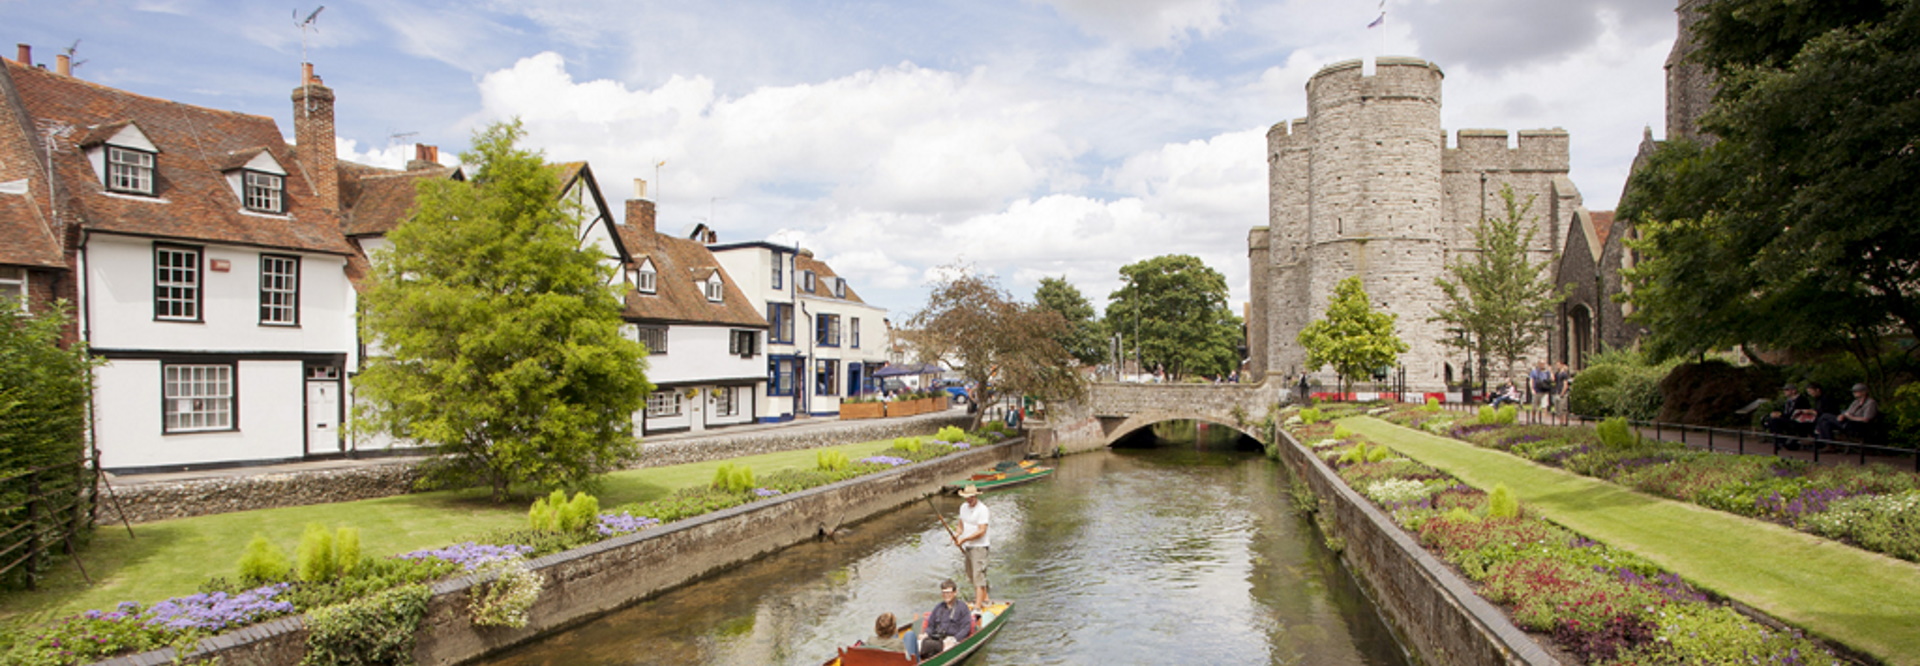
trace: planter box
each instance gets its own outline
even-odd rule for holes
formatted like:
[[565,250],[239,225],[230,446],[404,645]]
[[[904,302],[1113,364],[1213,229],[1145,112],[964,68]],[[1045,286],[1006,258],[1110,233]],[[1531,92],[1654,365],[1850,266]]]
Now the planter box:
[[920,406],[917,401],[895,401],[886,404],[885,416],[892,417],[911,416],[921,413]]
[[922,413],[927,413],[943,411],[946,409],[946,399],[939,396],[926,398],[921,401],[923,405]]
[[885,416],[885,406],[881,403],[876,402],[860,403],[849,403],[843,402],[840,406],[839,419],[846,420],[880,418]]

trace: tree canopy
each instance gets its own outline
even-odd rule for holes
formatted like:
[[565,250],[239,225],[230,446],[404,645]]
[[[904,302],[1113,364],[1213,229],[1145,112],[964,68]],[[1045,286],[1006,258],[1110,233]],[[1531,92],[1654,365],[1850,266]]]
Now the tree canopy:
[[1044,277],[1035,292],[1035,301],[1040,307],[1060,314],[1068,328],[1058,341],[1083,366],[1097,365],[1106,361],[1109,352],[1102,323],[1096,316],[1094,308],[1078,289],[1064,278]]
[[1528,216],[1534,199],[1519,202],[1511,186],[1503,186],[1499,194],[1504,204],[1505,216],[1480,220],[1473,229],[1477,252],[1448,263],[1447,275],[1435,278],[1447,304],[1433,317],[1455,334],[1444,342],[1468,352],[1483,360],[1498,359],[1504,363],[1505,376],[1511,376],[1518,360],[1544,347],[1549,330],[1552,308],[1561,298],[1547,269],[1550,262],[1532,263],[1527,256],[1537,229]]
[[1238,370],[1243,333],[1241,321],[1227,306],[1228,290],[1223,276],[1192,255],[1164,255],[1126,265],[1120,269],[1122,286],[1111,294],[1106,319],[1109,327],[1120,333],[1137,352],[1144,369],[1162,365],[1171,376],[1224,375]]
[[[941,271],[948,277],[932,285],[927,305],[907,321],[908,337],[916,344],[922,361],[953,360],[964,378],[974,386],[974,400],[989,406],[1000,396],[1031,395],[1048,401],[1081,397],[1085,388],[1074,359],[1059,341],[1067,330],[1066,321],[1055,311],[1013,300],[992,275],[977,275],[970,267],[948,266]],[[984,409],[975,412],[975,427],[986,414]]]
[[1707,146],[1670,140],[1633,176],[1620,210],[1644,236],[1635,246],[1645,259],[1627,274],[1637,319],[1649,327],[1649,352],[1657,358],[1694,354],[1736,345],[1781,348],[1844,344],[1865,362],[1877,357],[1886,333],[1919,334],[1920,244],[1920,155],[1915,152],[1920,120],[1920,4],[1912,0],[1847,0],[1814,4],[1788,0],[1723,0],[1708,4],[1696,31],[1699,60],[1715,75],[1719,89],[1700,126],[1716,140]]
[[1376,370],[1396,366],[1399,356],[1409,348],[1395,333],[1396,314],[1375,311],[1358,276],[1350,276],[1337,283],[1324,319],[1316,319],[1303,328],[1296,338],[1307,352],[1306,367],[1309,372],[1331,365],[1342,379],[1349,382],[1371,376]]
[[476,131],[473,149],[461,158],[474,168],[472,181],[422,180],[413,214],[389,235],[391,248],[376,256],[360,316],[364,336],[376,347],[357,383],[365,405],[358,411],[358,426],[437,446],[438,455],[428,467],[429,479],[444,485],[486,485],[501,500],[515,483],[530,483],[546,487],[580,486],[638,453],[631,421],[651,387],[644,375],[645,347],[620,335],[622,303],[599,256],[579,246],[575,218],[559,198],[559,182],[538,153],[515,147],[523,133],[517,120]]

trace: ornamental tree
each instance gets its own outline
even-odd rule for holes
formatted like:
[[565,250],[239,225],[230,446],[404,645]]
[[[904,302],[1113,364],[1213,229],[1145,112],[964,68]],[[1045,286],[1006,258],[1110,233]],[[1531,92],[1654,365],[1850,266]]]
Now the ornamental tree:
[[579,246],[574,215],[559,198],[559,182],[538,153],[515,147],[524,134],[518,120],[482,129],[462,161],[474,167],[472,181],[422,180],[413,213],[389,235],[390,249],[376,255],[360,315],[362,334],[376,350],[360,377],[356,426],[434,445],[437,455],[426,467],[428,483],[443,486],[487,486],[495,500],[505,500],[513,484],[529,483],[544,487],[580,486],[638,454],[631,419],[652,387],[644,376],[645,347],[620,335],[622,304],[599,255]]
[[[967,266],[948,266],[941,269],[946,278],[932,285],[927,305],[907,321],[907,336],[916,344],[921,361],[947,360],[958,366],[958,371],[974,388],[974,399],[981,405],[992,405],[998,397],[1030,395],[1047,401],[1081,397],[1086,387],[1072,355],[1058,342],[1068,330],[1065,319],[1053,310],[1013,300],[992,275],[979,275]],[[976,410],[973,426],[977,429],[987,410]]]
[[1369,377],[1376,369],[1393,366],[1408,347],[1394,332],[1397,315],[1374,311],[1358,276],[1351,276],[1338,283],[1324,318],[1314,320],[1298,334],[1297,340],[1307,351],[1306,367],[1308,371],[1315,371],[1330,364],[1343,381],[1342,392],[1353,379]]
[[1122,286],[1111,294],[1107,314],[1108,325],[1132,340],[1144,367],[1163,365],[1173,378],[1195,374],[1226,374],[1238,369],[1243,332],[1240,319],[1228,308],[1225,277],[1192,255],[1163,255],[1121,267]]
[[1505,216],[1479,220],[1473,231],[1477,252],[1448,263],[1447,275],[1434,279],[1447,301],[1432,320],[1443,323],[1452,335],[1442,342],[1473,354],[1482,360],[1481,373],[1484,377],[1486,359],[1498,359],[1504,363],[1504,376],[1512,376],[1518,360],[1544,347],[1549,330],[1552,307],[1562,299],[1547,270],[1551,261],[1529,262],[1528,253],[1537,229],[1528,215],[1534,199],[1519,202],[1511,186],[1503,186],[1499,194],[1504,204]]

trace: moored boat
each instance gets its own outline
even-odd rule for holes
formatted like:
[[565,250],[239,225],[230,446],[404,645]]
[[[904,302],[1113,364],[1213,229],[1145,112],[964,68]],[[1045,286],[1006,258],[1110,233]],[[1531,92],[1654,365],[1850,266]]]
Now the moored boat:
[[992,468],[975,473],[964,479],[960,479],[943,485],[943,492],[956,493],[965,486],[972,485],[980,491],[985,492],[1046,478],[1052,474],[1054,469],[1035,460],[1005,461]]
[[[962,663],[994,636],[1005,625],[1012,613],[1014,604],[1010,601],[1001,601],[985,605],[976,616],[977,627],[969,637],[958,642],[954,647],[925,660],[918,660],[906,653],[858,646],[840,648],[838,655],[824,662],[823,666],[942,666]],[[924,614],[920,623],[920,631],[925,631]]]

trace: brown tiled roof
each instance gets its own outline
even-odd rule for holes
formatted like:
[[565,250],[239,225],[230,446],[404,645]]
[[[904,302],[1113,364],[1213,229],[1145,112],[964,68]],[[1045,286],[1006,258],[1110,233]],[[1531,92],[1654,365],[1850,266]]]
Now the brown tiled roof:
[[341,161],[341,190],[342,206],[345,211],[343,230],[348,236],[381,235],[391,232],[410,213],[417,191],[417,184],[422,180],[454,177],[458,168],[439,166],[409,171],[386,170]]
[[[833,293],[826,278],[838,276],[828,265],[809,256],[803,254],[795,257],[795,271],[801,271],[812,270],[816,277],[814,290],[810,291],[804,288],[804,282],[796,282],[795,289],[799,292],[822,298],[834,298]],[[864,303],[850,284],[845,289],[845,296],[844,300],[857,303]]]
[[43,221],[40,209],[28,195],[0,193],[0,265],[16,265],[65,268],[65,264],[58,243]]
[[[644,294],[631,290],[626,297],[626,317],[632,320],[669,323],[698,323],[766,328],[768,324],[756,303],[751,302],[703,244],[658,233],[646,233],[633,225],[615,225],[622,243],[635,262],[650,258],[657,273],[655,294]],[[720,274],[726,290],[722,303],[709,302],[697,281],[716,273]]]
[[1614,211],[1592,211],[1590,217],[1598,242],[1603,248],[1607,240],[1614,220]]
[[[272,118],[199,107],[130,93],[8,61],[4,61],[30,123],[73,128],[54,150],[54,168],[63,203],[85,228],[93,231],[340,254],[352,254],[333,212],[324,210],[311,182],[315,175],[304,173]],[[75,139],[90,139],[128,121],[137,125],[161,152],[156,161],[156,197],[109,194]],[[285,183],[286,216],[245,214],[220,168],[234,152],[264,146],[290,174]]]

